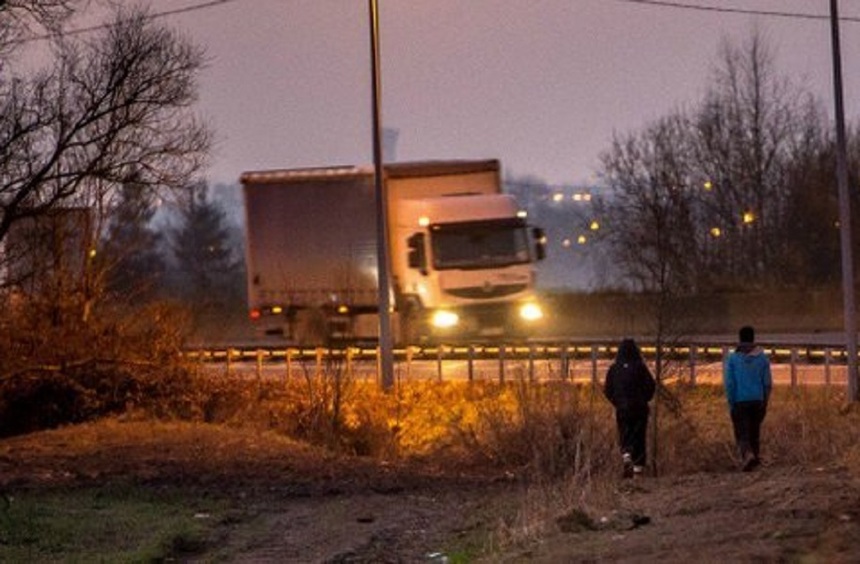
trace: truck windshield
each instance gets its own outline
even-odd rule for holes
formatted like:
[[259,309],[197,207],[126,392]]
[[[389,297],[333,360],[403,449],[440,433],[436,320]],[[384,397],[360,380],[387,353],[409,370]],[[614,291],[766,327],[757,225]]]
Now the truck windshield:
[[523,220],[515,221],[490,221],[434,225],[431,229],[431,236],[434,267],[439,270],[450,269],[474,269],[503,266],[530,262],[529,241],[527,228]]

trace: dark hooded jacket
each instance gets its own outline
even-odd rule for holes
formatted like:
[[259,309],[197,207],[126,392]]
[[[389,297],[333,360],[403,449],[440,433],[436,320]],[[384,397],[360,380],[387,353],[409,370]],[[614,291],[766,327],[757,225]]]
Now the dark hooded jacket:
[[645,363],[637,346],[632,339],[625,339],[621,343],[615,360],[608,370],[604,386],[604,394],[617,410],[623,411],[648,412],[648,403],[654,396],[656,385],[653,376]]

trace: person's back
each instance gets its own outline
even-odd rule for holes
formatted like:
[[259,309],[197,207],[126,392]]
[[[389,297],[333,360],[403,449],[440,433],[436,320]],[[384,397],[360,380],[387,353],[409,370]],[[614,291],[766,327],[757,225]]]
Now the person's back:
[[736,350],[730,353],[726,361],[725,374],[725,383],[727,399],[731,407],[740,402],[755,401],[767,401],[771,385],[770,363],[762,348],[751,344],[742,343]]
[[641,409],[647,406],[654,393],[654,381],[647,367],[641,359],[634,359],[624,362],[615,362],[609,369],[605,389],[606,396],[615,407],[622,410]]

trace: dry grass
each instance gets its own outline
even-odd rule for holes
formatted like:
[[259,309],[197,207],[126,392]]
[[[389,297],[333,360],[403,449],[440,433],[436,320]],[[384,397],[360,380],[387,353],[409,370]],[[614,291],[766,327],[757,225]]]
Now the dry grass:
[[[400,383],[392,394],[383,393],[374,384],[327,377],[255,385],[253,395],[239,390],[248,388],[248,381],[219,382],[218,387],[237,386],[233,391],[222,389],[218,397],[236,402],[232,410],[221,409],[224,424],[254,425],[333,449],[379,458],[417,459],[427,466],[451,471],[464,466],[477,466],[514,477],[522,494],[519,508],[499,520],[491,539],[491,550],[527,544],[560,527],[591,527],[622,504],[625,493],[618,480],[619,471],[613,411],[596,387],[559,382],[533,384],[520,374],[504,383],[424,382]],[[832,389],[810,388],[795,389],[779,388],[774,394],[763,430],[763,454],[767,464],[791,466],[842,463],[856,467],[860,456],[860,411],[846,408],[843,397]],[[651,455],[655,471],[663,476],[734,470],[732,427],[721,387],[677,385],[666,389],[652,410]]]
[[[145,401],[129,404],[126,419],[197,422],[280,437],[298,444],[324,447],[334,458],[343,453],[377,461],[417,461],[426,472],[449,473],[478,469],[486,476],[497,475],[520,493],[518,507],[500,514],[486,549],[493,551],[528,544],[558,530],[583,530],[599,527],[600,519],[624,505],[625,487],[620,480],[613,411],[597,387],[566,382],[532,383],[515,369],[505,384],[425,381],[399,382],[393,393],[385,393],[371,382],[353,380],[336,370],[277,382],[237,376],[214,378],[195,373],[193,367],[178,366],[171,369],[185,376],[168,380],[143,373],[154,393]],[[763,453],[766,464],[784,466],[843,465],[860,468],[860,408],[845,405],[844,397],[834,389],[811,387],[795,389],[781,388],[775,391],[763,430]],[[721,387],[679,385],[664,389],[653,408],[650,455],[660,476],[734,470],[733,445],[728,411]]]

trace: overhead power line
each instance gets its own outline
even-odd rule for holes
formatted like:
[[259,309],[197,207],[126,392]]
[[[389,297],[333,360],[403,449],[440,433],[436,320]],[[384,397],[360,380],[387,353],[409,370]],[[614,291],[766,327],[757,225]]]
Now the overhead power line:
[[[809,14],[809,13],[751,9],[713,6],[666,0],[615,0],[621,2],[654,6],[665,8],[683,9],[697,11],[736,14],[765,16],[798,19],[821,20],[825,21],[829,20],[830,16],[822,14]],[[842,21],[860,23],[860,17],[843,16],[839,18]]]
[[[237,1],[238,0],[208,0],[200,3],[179,8],[151,13],[148,17],[151,19],[161,18],[208,9]],[[104,23],[96,25],[68,30],[65,30],[58,35],[67,36],[78,35],[106,29],[114,25],[109,23]],[[36,36],[29,37],[22,40],[24,42],[40,41],[50,39],[55,34],[45,34]],[[4,0],[0,0],[1,7]]]
[[[724,7],[666,0],[615,0],[620,2],[650,6],[708,12],[776,17],[815,20],[829,20],[829,15],[795,12]],[[154,19],[209,9],[237,1],[238,0],[209,0],[185,7],[151,13],[150,17]],[[112,24],[105,23],[86,27],[63,31],[60,35],[78,35],[109,28]],[[45,34],[22,39],[23,43],[50,39],[53,35]],[[860,23],[860,17],[846,16],[841,16],[839,20],[854,23]],[[3,7],[4,0],[0,0],[0,7]]]

